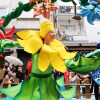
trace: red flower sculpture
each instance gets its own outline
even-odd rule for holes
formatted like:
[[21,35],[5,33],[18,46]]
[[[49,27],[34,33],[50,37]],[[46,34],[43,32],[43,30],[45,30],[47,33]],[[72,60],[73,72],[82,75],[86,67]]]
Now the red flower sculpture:
[[9,39],[13,40],[13,38],[12,37],[15,31],[15,26],[13,26],[13,28],[5,30],[6,31],[5,35],[0,29],[0,40],[5,39]]
[[43,16],[44,17],[48,19],[50,18],[50,11],[53,11],[58,9],[58,7],[56,7],[52,4],[48,3],[50,4],[44,4],[45,7],[42,6],[42,4],[35,5],[33,8],[34,10],[34,16],[32,17],[34,17],[38,16],[42,14]]
[[0,29],[5,20],[4,19],[0,19]]
[[45,3],[50,2],[52,1],[50,0],[29,0],[29,3],[36,2],[40,1]]
[[[13,38],[12,37],[15,31],[15,26],[13,26],[13,28],[5,30],[6,33],[5,34],[1,31],[3,30],[0,30],[0,40],[5,39],[9,39],[13,40]],[[0,29],[5,20],[4,19],[0,19]]]
[[[0,40],[5,39],[9,39],[13,40],[13,38],[12,37],[15,31],[15,26],[13,26],[13,28],[5,30],[5,35],[2,31],[1,29],[0,32]],[[0,29],[5,20],[4,19],[0,19]]]

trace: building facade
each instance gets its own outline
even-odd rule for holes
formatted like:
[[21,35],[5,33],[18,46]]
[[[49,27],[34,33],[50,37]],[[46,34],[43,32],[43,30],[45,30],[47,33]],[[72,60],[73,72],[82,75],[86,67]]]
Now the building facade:
[[[40,23],[46,20],[48,20],[41,16],[39,16],[35,18],[33,18],[33,11],[34,13],[33,8],[31,11],[27,12],[23,11],[21,15],[17,18],[12,20],[11,21],[6,28],[7,29],[9,29],[13,27],[14,25],[15,27],[15,35],[14,33],[13,38],[16,42],[17,39],[17,37],[16,33],[20,31],[27,30],[40,30],[39,27]],[[24,4],[29,2],[29,0],[0,0],[0,16],[5,16],[12,11],[12,10],[17,8],[18,6],[18,2],[20,1],[24,2],[22,3]],[[23,48],[7,48],[5,52],[3,54],[6,56],[11,55],[17,57],[23,61],[24,63],[24,70],[26,66],[28,61],[31,57],[31,54],[25,52]],[[54,22],[53,17],[54,17],[53,15],[53,11],[50,16],[50,20],[53,22]]]
[[100,22],[99,20],[95,20],[94,23],[94,25],[90,25],[87,21],[87,18],[86,17],[84,18],[75,17],[75,12],[78,13],[81,11],[78,0],[75,0],[76,4],[77,2],[76,8],[76,12],[75,9],[74,11],[75,7],[72,2],[68,3],[64,3],[60,1],[58,3],[57,1],[57,6],[58,4],[59,8],[56,12],[56,31],[58,34],[58,38],[63,41],[66,42],[64,41],[69,42],[74,42],[75,44],[75,42],[79,43],[77,42],[82,43],[80,42],[85,43],[83,42],[87,43],[91,43],[100,42],[100,30],[99,25],[100,27]]

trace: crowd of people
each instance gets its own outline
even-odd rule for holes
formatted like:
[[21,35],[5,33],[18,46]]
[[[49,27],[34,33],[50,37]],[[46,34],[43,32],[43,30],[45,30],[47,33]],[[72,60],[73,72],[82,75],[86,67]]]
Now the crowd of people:
[[[92,94],[93,90],[93,81],[91,75],[91,73],[90,73],[86,75],[80,74],[73,72],[68,69],[67,68],[65,73],[62,73],[53,69],[53,66],[52,68],[52,73],[54,76],[55,80],[57,80],[63,76],[64,76],[64,82],[66,85],[66,81],[70,81],[72,83],[70,84],[75,84],[76,80],[80,80],[81,85],[82,84],[85,83],[85,80],[89,79],[90,84],[92,84],[91,87],[90,91]],[[1,69],[5,70],[4,77],[5,78],[9,78],[10,82],[13,83],[15,78],[18,78],[20,83],[21,82],[25,79],[25,73],[23,71],[22,66],[16,66],[13,64],[9,64],[9,62],[5,61],[4,62],[4,63],[1,68]],[[96,90],[96,92],[94,88],[94,92],[97,94],[97,89],[99,94],[99,85],[98,88],[97,87],[96,89],[97,85],[95,85]],[[82,93],[85,94],[85,87],[82,87]],[[95,81],[94,83],[96,84]],[[95,96],[97,97],[97,95]],[[95,99],[97,100],[99,99]]]
[[20,83],[21,82],[24,80],[24,75],[23,71],[22,66],[16,66],[13,64],[9,64],[9,62],[5,61],[4,62],[4,63],[1,68],[1,69],[5,70],[4,77],[5,78],[9,78],[10,82],[13,83],[15,78],[18,78]]
[[[24,80],[25,76],[24,74],[25,74],[23,71],[22,66],[16,66],[13,64],[9,64],[9,62],[5,61],[4,62],[4,63],[1,68],[1,69],[5,70],[4,78],[9,78],[9,80],[13,83],[15,78],[18,78],[20,83],[21,82]],[[67,69],[66,68],[66,72],[64,73],[62,73],[58,71],[55,71],[52,67],[52,72],[54,76],[55,80],[57,80],[62,76],[64,75],[64,82],[66,85],[66,81],[69,80],[73,85],[78,78],[82,84],[83,83],[85,82],[85,80],[89,79],[89,80],[91,84],[91,79],[92,79],[90,74],[84,75],[73,72]]]
[[[56,80],[57,80],[63,76],[64,74],[64,82],[66,85],[66,81],[70,81],[72,83],[70,84],[75,84],[76,80],[80,80],[80,84],[84,84],[86,80],[89,80],[89,84],[91,84],[90,89],[90,93],[93,93],[93,89],[94,91],[95,99],[98,100],[100,100],[99,91],[99,85],[97,83],[96,84],[92,78],[92,73],[85,74],[85,75],[73,72],[68,69],[67,68],[65,73],[57,72],[59,71],[54,71],[54,69],[52,69],[52,72]],[[82,94],[85,94],[85,86],[82,86],[81,90],[82,88]],[[93,88],[94,86],[94,90]]]
[[89,80],[91,84],[91,78],[92,80],[91,75],[91,73],[85,75],[73,72],[67,69],[66,68],[66,72],[64,73],[62,73],[58,71],[54,71],[54,69],[52,69],[52,72],[56,80],[60,78],[62,78],[60,77],[64,75],[64,82],[66,85],[66,81],[69,80],[73,85],[78,78],[80,81],[80,83],[84,83],[85,81],[85,80],[89,79]]

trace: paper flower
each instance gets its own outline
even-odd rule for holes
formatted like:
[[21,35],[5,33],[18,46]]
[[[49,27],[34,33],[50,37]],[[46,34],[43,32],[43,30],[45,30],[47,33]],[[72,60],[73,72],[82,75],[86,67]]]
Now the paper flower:
[[33,8],[34,9],[34,13],[33,17],[35,17],[41,15],[46,18],[49,19],[50,17],[50,11],[54,11],[54,10],[58,9],[58,8],[54,6],[55,5],[48,3],[50,4],[44,4],[44,8],[42,4],[35,5]]
[[5,20],[4,19],[0,19],[0,29]]
[[1,29],[0,32],[0,40],[5,39],[9,39],[13,40],[13,38],[12,37],[15,31],[15,26],[13,26],[13,28],[5,30],[7,32],[4,34]]
[[79,13],[77,14],[82,17],[86,17],[87,15],[87,20],[90,24],[95,25],[93,23],[95,20],[96,19],[100,20],[100,0],[90,0],[89,3],[89,5],[87,6],[83,6],[81,3],[80,5],[82,9],[83,10]]
[[29,0],[29,3],[36,2],[40,1],[45,3],[50,2],[52,1],[50,0]]
[[100,4],[100,0],[89,0],[89,4],[96,5]]
[[100,53],[100,49],[98,49],[93,52],[86,54],[88,55],[83,56],[82,54],[78,54],[76,58],[74,60],[74,58],[70,60],[66,60],[66,62],[65,60],[67,68],[72,71],[75,72],[82,74],[88,74],[90,72],[97,70],[97,69],[100,65],[100,61],[99,63],[100,59],[99,60]]

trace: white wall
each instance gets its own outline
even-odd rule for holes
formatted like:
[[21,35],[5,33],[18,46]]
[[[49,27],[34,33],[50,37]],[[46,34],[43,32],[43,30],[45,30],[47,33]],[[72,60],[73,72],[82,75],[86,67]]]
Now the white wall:
[[[8,28],[8,29],[13,27],[14,25],[16,28],[16,32],[20,30],[27,30],[28,29],[39,30],[39,24],[43,21],[48,20],[42,17],[43,16],[38,16],[35,18],[33,18],[33,10],[29,11],[31,12],[25,12],[23,11],[21,15],[17,18],[12,20],[8,25],[6,28]],[[8,14],[6,13],[10,13],[12,10],[17,8],[18,6],[18,2],[20,1],[24,2],[22,3],[24,4],[29,2],[29,0],[0,0],[0,7],[6,7],[7,11],[8,12],[2,13],[1,12],[1,16],[2,14],[6,14],[2,16],[4,16]],[[49,20],[53,21],[53,17],[52,19],[53,16],[53,13],[51,13],[51,19]]]
[[94,25],[92,25],[88,23],[86,18],[84,18],[84,22],[86,34],[89,41],[90,42],[100,42],[100,35],[97,35],[97,31],[99,31],[100,33],[100,21],[96,21],[95,20]]
[[[57,4],[60,5],[73,6],[72,2],[65,2],[67,3],[60,1],[62,0],[57,0]],[[79,5],[79,0],[74,0],[77,4],[78,7]]]
[[[79,40],[88,40],[90,42],[100,42],[100,21],[96,21],[95,20],[94,25],[90,25],[87,21],[87,18],[86,17],[82,19],[80,23],[81,27],[81,34],[84,36],[74,36],[74,40],[78,41]],[[60,0],[56,3],[60,6],[60,5],[67,6],[73,6],[72,2],[66,3],[65,3]],[[74,1],[78,4],[76,5],[79,6],[79,1],[77,0]],[[63,18],[63,23],[62,21],[63,25],[64,23],[63,24],[64,20],[65,19],[67,18]],[[58,22],[58,27],[59,25],[59,24],[62,22]],[[77,9],[77,12],[81,11]],[[99,35],[96,33],[99,32]],[[71,18],[70,16],[69,20]],[[58,19],[59,21],[59,18]]]

